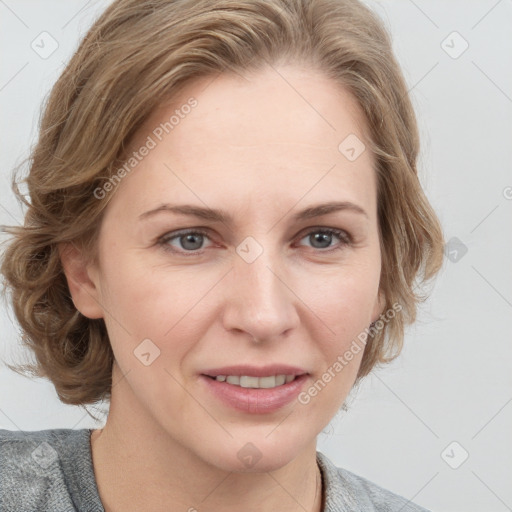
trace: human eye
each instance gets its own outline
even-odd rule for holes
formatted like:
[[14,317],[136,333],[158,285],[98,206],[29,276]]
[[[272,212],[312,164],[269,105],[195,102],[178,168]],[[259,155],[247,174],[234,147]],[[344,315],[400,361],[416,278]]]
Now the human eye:
[[203,244],[206,239],[211,240],[206,230],[195,228],[194,229],[182,230],[167,233],[158,239],[157,244],[165,251],[186,256],[191,256],[203,254]]
[[[306,239],[312,242],[313,249],[317,249],[321,252],[331,252],[340,250],[352,244],[352,238],[346,231],[334,228],[316,227],[309,230],[299,241],[305,240]],[[336,238],[340,241],[337,245],[330,245]]]

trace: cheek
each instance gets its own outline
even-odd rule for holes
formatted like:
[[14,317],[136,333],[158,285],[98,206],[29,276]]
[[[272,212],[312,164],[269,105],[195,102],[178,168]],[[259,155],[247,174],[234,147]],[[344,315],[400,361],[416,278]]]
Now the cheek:
[[[378,291],[379,275],[378,259],[366,265],[348,265],[340,269],[328,279],[322,279],[317,281],[322,287],[313,287],[308,296],[310,307],[328,328],[320,327],[314,338],[316,350],[320,351],[322,360],[320,367],[321,374],[316,376],[316,382],[311,389],[311,396],[305,396],[306,400],[310,399],[314,411],[320,412],[323,407],[328,408],[334,414],[348,394],[356,378],[364,353],[367,332]],[[316,392],[319,397],[313,399]]]
[[152,267],[143,263],[143,258],[126,257],[116,254],[109,259],[110,264],[105,266],[102,282],[102,300],[107,311],[106,318],[113,346],[119,345],[118,339],[124,344],[129,337],[133,346],[146,338],[154,340],[163,351],[173,338],[179,337],[181,345],[184,339],[191,339],[199,326],[196,319],[191,323],[191,318],[196,318],[195,311],[201,309],[201,302],[216,282],[207,275],[201,275],[191,267],[181,269],[161,267]]
[[377,297],[380,273],[379,267],[374,264],[360,265],[347,265],[338,268],[325,276],[318,276],[315,280],[315,286],[311,286],[311,282],[303,287],[304,302],[335,332],[337,340],[342,340],[355,335],[362,329],[368,326],[374,305]]
[[310,287],[309,292],[304,287],[304,301],[315,314],[316,329],[310,329],[315,350],[320,353],[321,360],[318,366],[319,371],[301,398],[300,403],[309,405],[311,415],[328,413],[334,415],[350,392],[357,375],[365,349],[366,334],[365,330],[369,324],[378,289],[379,273],[373,265],[341,268],[328,279],[317,279],[318,286]]

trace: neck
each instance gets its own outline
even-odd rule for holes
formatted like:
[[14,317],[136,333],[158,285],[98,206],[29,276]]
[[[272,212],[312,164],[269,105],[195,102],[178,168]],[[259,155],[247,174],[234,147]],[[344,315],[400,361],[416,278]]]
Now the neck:
[[300,452],[295,459],[281,467],[271,471],[251,472],[227,471],[210,464],[193,451],[175,439],[153,420],[139,401],[122,396],[127,387],[119,383],[113,389],[108,418],[104,429],[92,432],[91,443],[94,471],[100,497],[106,512],[131,511],[169,511],[172,503],[172,509],[193,512],[239,511],[260,512],[279,510],[283,512],[321,512],[323,508],[323,496],[320,470],[316,462],[316,441]]

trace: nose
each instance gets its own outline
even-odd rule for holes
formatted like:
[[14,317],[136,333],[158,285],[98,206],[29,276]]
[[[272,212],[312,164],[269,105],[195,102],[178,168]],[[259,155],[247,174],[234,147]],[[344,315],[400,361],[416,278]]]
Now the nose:
[[287,272],[278,254],[266,249],[251,263],[234,253],[233,269],[225,283],[222,291],[224,299],[223,323],[226,330],[245,334],[259,342],[275,340],[292,332],[299,324],[299,315],[297,308],[300,301],[294,293],[289,271]]

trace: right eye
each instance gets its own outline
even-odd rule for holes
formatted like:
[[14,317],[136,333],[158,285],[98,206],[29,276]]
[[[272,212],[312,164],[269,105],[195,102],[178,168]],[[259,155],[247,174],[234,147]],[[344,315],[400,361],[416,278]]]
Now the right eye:
[[201,251],[205,238],[210,239],[206,231],[198,229],[190,229],[188,230],[177,231],[168,233],[159,238],[157,243],[163,250],[187,256],[203,254],[204,251]]

